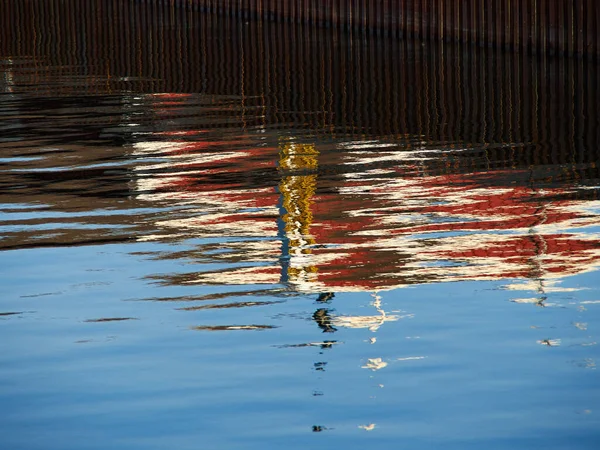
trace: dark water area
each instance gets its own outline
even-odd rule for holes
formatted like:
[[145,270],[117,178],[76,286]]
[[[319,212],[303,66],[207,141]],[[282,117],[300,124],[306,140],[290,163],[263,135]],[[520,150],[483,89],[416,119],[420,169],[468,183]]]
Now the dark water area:
[[252,448],[595,449],[600,443],[600,386],[597,367],[600,320],[600,80],[597,58],[509,51],[466,43],[444,43],[210,14],[161,2],[0,0],[0,414],[0,449],[245,449]]

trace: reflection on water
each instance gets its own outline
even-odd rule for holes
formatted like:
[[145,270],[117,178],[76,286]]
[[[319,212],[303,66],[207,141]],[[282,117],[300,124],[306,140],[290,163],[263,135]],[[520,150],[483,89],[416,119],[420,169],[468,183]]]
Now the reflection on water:
[[243,21],[177,8],[154,8],[151,2],[3,2],[0,40],[0,248],[3,268],[0,328],[3,338],[0,377],[1,410],[7,419],[0,427],[6,448],[197,448],[246,448],[317,445],[428,448],[593,448],[598,436],[597,330],[600,247],[598,64],[592,57],[534,56],[462,44],[421,43],[278,23]]

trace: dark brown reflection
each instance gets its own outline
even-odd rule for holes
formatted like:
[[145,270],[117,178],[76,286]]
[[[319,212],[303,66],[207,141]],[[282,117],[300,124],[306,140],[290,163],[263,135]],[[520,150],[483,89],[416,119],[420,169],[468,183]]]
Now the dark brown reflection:
[[192,327],[193,330],[202,331],[237,331],[241,330],[245,331],[252,330],[264,330],[277,328],[276,326],[266,325],[219,325],[217,326],[198,326]]
[[255,302],[235,302],[223,304],[212,304],[195,306],[182,308],[178,308],[179,310],[190,311],[194,311],[210,309],[219,309],[238,308],[258,306],[267,306],[282,302],[276,302],[272,301],[268,302]]
[[[500,48],[482,48],[470,41],[443,45],[433,42],[414,43],[390,37],[348,34],[335,30],[276,22],[245,21],[183,8],[174,8],[172,2],[106,1],[2,1],[4,23],[0,48],[4,61],[5,92],[26,90],[37,98],[20,100],[25,110],[44,110],[46,105],[89,107],[87,116],[77,116],[78,130],[89,125],[89,139],[111,119],[117,125],[124,120],[109,109],[105,115],[97,114],[103,103],[126,109],[123,91],[135,93],[200,93],[208,95],[233,95],[238,99],[229,111],[218,111],[214,117],[228,117],[235,108],[237,120],[230,125],[295,127],[308,128],[330,134],[414,136],[413,146],[426,142],[441,142],[456,146],[479,147],[475,154],[488,158],[492,164],[582,162],[590,151],[597,156],[598,126],[596,61],[592,58],[574,58],[567,55],[530,55],[526,52],[507,52]],[[190,111],[173,108],[172,115],[189,118]],[[37,114],[19,119],[25,124],[36,122],[41,118]],[[552,12],[551,17],[569,17],[571,5],[560,14]],[[113,139],[125,139],[126,133],[116,133]]]
[[[182,0],[174,2],[181,8],[196,9],[242,19],[273,20],[291,23],[332,27],[350,32],[429,40],[470,42],[506,49],[521,49],[545,53],[563,52],[571,54],[586,54],[598,51],[597,25],[600,12],[597,2],[590,0],[563,0],[538,2],[534,0],[365,0],[220,0],[196,0],[192,2]],[[172,0],[163,0],[163,4],[173,5]]]
[[130,317],[109,317],[105,318],[101,318],[85,320],[85,322],[90,323],[97,323],[112,322],[116,322],[134,320],[138,320],[138,319]]

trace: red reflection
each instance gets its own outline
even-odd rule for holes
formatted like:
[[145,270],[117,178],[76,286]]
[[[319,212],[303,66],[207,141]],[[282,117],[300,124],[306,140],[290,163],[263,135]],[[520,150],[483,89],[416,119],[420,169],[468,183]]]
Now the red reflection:
[[[600,241],[597,234],[583,229],[600,223],[594,209],[598,202],[576,199],[574,186],[538,187],[525,170],[427,175],[427,160],[396,149],[376,149],[371,141],[363,151],[320,153],[318,145],[300,144],[290,138],[280,139],[277,147],[248,134],[232,139],[215,140],[209,131],[162,132],[160,151],[166,160],[155,167],[159,176],[142,178],[138,182],[142,198],[198,204],[197,214],[160,223],[163,237],[174,231],[189,237],[230,236],[266,238],[232,243],[232,253],[237,261],[260,262],[257,266],[198,275],[197,282],[236,284],[285,283],[300,291],[325,292],[352,290],[383,290],[419,283],[516,278],[560,278],[592,270],[600,262]],[[319,172],[321,159],[340,169],[335,176]],[[137,153],[146,154],[152,151],[152,143],[137,143]],[[445,158],[441,151],[435,158]],[[338,151],[346,144],[338,143]]]

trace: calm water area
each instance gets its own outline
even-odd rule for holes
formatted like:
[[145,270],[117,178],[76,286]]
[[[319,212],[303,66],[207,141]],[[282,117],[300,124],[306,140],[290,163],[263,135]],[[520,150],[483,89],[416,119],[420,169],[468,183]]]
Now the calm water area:
[[0,0],[0,448],[9,450],[150,449],[517,449],[600,449],[600,153],[600,73],[596,58],[509,51],[474,44],[409,41],[384,35],[220,16],[153,2]]

